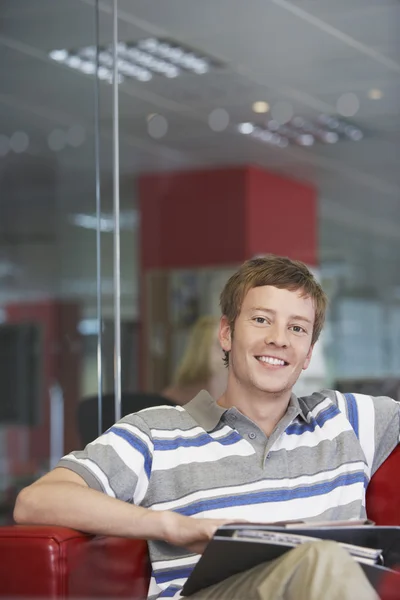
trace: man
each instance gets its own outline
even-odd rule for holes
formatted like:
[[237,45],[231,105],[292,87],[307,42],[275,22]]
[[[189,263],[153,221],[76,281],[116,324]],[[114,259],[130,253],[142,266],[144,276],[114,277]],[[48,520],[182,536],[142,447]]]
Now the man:
[[[328,391],[297,399],[291,391],[302,370],[307,368],[325,319],[326,296],[304,264],[273,255],[248,261],[229,279],[221,295],[222,316],[218,335],[228,368],[228,388],[216,403],[203,391],[185,406],[147,409],[126,417],[83,450],[63,457],[57,468],[20,493],[15,510],[16,522],[62,525],[93,533],[148,539],[153,571],[148,597],[177,597],[204,547],[220,524],[237,520],[253,521],[350,519],[365,517],[365,489],[370,477],[399,442],[399,405],[390,398],[346,395]],[[198,598],[326,599],[377,598],[359,566],[334,542],[307,543],[277,560],[236,576],[194,595]]]

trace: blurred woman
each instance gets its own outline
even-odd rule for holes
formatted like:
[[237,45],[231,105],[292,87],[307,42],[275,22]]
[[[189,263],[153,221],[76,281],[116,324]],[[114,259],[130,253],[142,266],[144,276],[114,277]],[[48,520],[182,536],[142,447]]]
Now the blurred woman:
[[218,336],[219,319],[209,316],[203,316],[197,320],[190,333],[184,355],[177,368],[173,380],[172,385],[163,391],[162,395],[168,398],[177,404],[183,405],[190,401],[200,391],[205,388],[215,400],[225,391],[227,379],[227,370],[223,362],[223,353],[219,343]]

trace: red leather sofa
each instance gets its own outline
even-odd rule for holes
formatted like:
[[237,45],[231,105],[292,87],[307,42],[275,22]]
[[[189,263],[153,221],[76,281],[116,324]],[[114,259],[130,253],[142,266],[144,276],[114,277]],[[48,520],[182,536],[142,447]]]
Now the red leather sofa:
[[[49,598],[114,598],[123,597],[133,599],[146,598],[150,572],[146,542],[110,537],[90,536],[67,528],[34,526],[9,526],[0,528],[0,597]],[[367,491],[367,514],[378,525],[400,525],[400,445],[390,456],[373,477]],[[400,600],[400,575],[383,582],[381,597],[385,600]]]

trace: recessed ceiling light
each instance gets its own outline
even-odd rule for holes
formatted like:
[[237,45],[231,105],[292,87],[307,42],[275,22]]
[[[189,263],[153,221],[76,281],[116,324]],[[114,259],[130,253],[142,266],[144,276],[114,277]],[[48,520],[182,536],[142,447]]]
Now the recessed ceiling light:
[[368,98],[372,99],[373,100],[378,100],[382,98],[383,96],[383,92],[379,89],[375,88],[368,90]]
[[50,58],[58,62],[64,62],[68,57],[68,51],[65,49],[57,49],[59,50],[54,50],[49,53]]
[[258,114],[266,113],[269,111],[270,107],[268,103],[264,101],[258,101],[253,103],[252,108],[255,113],[260,113]]
[[238,129],[240,133],[245,134],[250,134],[254,131],[254,127],[255,128],[253,124],[248,122],[246,122],[238,125]]
[[[119,83],[123,82],[126,78],[132,78],[143,82],[150,81],[154,75],[163,76],[171,79],[185,74],[202,75],[214,68],[223,66],[217,60],[171,40],[149,38],[135,42],[121,42],[117,44]],[[80,48],[74,50],[58,49],[49,52],[49,57],[53,60],[90,76],[96,72],[96,61],[98,56],[99,64],[98,75],[101,79],[112,83],[113,53],[112,45],[101,47],[98,52],[95,46],[91,46]]]

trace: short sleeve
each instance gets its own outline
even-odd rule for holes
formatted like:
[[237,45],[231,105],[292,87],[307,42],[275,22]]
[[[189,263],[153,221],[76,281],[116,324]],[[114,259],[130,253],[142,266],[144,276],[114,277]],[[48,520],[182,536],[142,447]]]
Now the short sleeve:
[[72,470],[82,477],[91,488],[101,491],[112,497],[139,505],[143,500],[147,491],[151,473],[154,447],[149,427],[143,419],[135,413],[125,417],[113,426],[102,435],[86,446],[84,450],[72,452],[61,459],[57,466]]
[[374,461],[372,470],[373,475],[398,444],[400,435],[400,404],[396,401],[388,397],[372,397],[375,410],[375,450]]
[[370,395],[335,392],[337,405],[340,411],[345,414],[353,429],[362,447],[372,476],[399,443],[400,429],[400,404],[391,398],[385,396],[375,397]]

